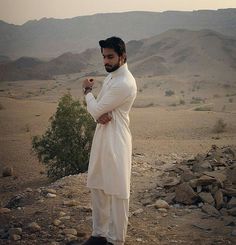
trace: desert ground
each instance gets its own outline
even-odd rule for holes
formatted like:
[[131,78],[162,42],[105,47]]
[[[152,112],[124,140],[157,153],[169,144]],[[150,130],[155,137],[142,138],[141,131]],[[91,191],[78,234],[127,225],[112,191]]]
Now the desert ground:
[[[156,188],[156,181],[161,175],[163,170],[159,166],[175,165],[185,159],[190,159],[199,154],[203,154],[210,150],[212,145],[223,146],[236,146],[236,85],[235,81],[203,80],[197,77],[156,76],[158,77],[137,77],[138,92],[137,98],[130,114],[130,125],[133,138],[133,158],[132,185],[130,209],[131,214],[127,237],[127,245],[142,244],[223,244],[236,244],[235,230],[236,218],[230,216],[234,225],[226,227],[224,218],[209,217],[197,208],[172,206],[166,213],[156,209],[152,206],[143,206],[141,199]],[[0,177],[0,207],[4,207],[12,197],[22,193],[29,195],[22,208],[13,209],[8,213],[0,214],[0,244],[66,244],[69,238],[64,236],[60,231],[66,228],[75,228],[80,231],[77,236],[81,241],[91,234],[91,215],[89,193],[85,186],[86,178],[86,173],[75,176],[70,176],[53,183],[47,178],[45,167],[32,152],[31,139],[33,135],[42,135],[49,124],[49,119],[56,111],[58,100],[65,92],[70,92],[74,98],[82,100],[81,85],[83,74],[58,75],[54,80],[44,81],[38,80],[28,81],[0,82],[0,174],[5,166],[13,167],[13,175],[8,177]],[[8,229],[19,226],[23,228],[23,234],[20,240],[3,238],[3,234]],[[24,228],[29,222],[36,221],[43,228],[37,233],[24,233]],[[38,198],[39,193],[48,188],[56,189],[56,198]],[[60,212],[64,212],[63,227],[53,226],[52,222]],[[220,133],[214,132],[215,125],[220,118],[227,125]],[[78,201],[80,205],[61,205],[69,197]],[[104,77],[94,77],[97,82],[95,93],[97,93]],[[167,95],[171,89],[171,96]]]

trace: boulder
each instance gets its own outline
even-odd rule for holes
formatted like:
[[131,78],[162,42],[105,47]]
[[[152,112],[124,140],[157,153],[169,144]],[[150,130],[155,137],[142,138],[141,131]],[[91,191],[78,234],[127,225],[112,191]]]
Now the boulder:
[[191,187],[188,183],[183,183],[176,187],[175,194],[176,194],[175,201],[181,203],[189,205],[192,204],[196,203],[197,199],[198,201],[198,196]]
[[211,193],[205,192],[201,192],[200,194],[199,192],[199,196],[204,203],[207,203],[214,206],[215,204],[215,202],[213,196],[212,197]]

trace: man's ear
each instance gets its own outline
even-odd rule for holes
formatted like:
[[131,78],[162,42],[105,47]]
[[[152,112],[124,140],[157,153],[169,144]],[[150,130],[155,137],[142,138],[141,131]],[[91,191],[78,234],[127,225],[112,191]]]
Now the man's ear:
[[125,63],[127,59],[126,53],[124,53],[120,56],[121,58],[122,63]]

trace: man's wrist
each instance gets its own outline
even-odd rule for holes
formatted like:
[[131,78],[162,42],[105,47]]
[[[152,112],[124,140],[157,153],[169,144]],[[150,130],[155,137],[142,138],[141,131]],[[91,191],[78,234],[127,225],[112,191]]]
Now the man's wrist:
[[84,95],[86,95],[90,92],[92,91],[92,87],[86,87],[84,88],[83,89]]

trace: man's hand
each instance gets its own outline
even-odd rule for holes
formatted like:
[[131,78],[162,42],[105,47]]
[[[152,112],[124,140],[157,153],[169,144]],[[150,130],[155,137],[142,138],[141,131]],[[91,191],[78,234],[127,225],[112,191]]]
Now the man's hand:
[[102,115],[101,115],[97,121],[97,123],[103,124],[104,125],[108,123],[110,120],[111,122],[112,117],[111,113],[106,113]]
[[90,87],[92,88],[94,84],[94,79],[90,78],[91,79],[88,78],[86,79],[82,82],[82,86],[83,88]]

